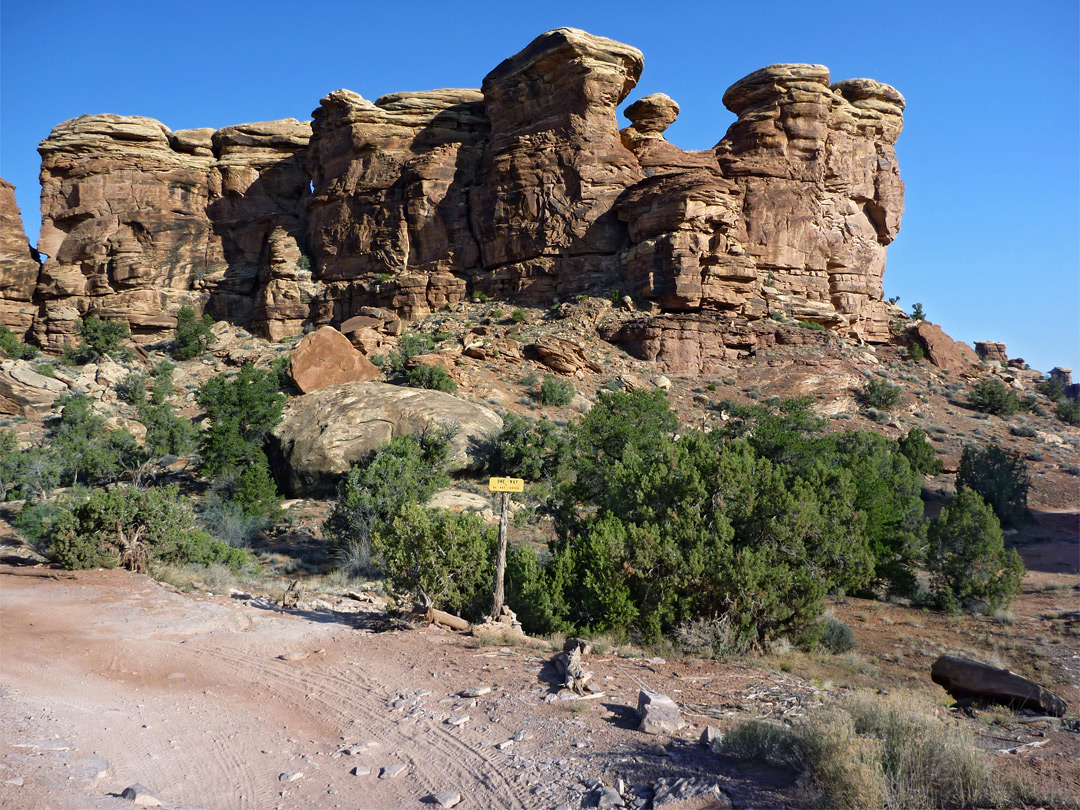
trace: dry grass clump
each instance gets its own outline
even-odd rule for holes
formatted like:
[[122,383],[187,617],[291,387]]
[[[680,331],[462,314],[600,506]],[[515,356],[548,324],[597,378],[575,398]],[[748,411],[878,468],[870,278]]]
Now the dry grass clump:
[[787,765],[801,771],[799,785],[808,804],[824,808],[954,808],[994,802],[989,766],[968,733],[935,718],[929,705],[912,695],[879,696],[863,693],[850,696],[839,704],[814,711],[789,728],[757,720],[744,724],[723,737],[717,752],[742,759],[760,759],[775,765]]

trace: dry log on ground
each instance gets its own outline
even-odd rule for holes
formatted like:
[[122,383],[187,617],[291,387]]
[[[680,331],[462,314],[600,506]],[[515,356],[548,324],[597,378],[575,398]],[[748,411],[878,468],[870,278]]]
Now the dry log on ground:
[[971,699],[1003,704],[1014,709],[1028,709],[1059,717],[1064,716],[1067,709],[1066,702],[1038,684],[1009,671],[967,659],[950,656],[940,656],[932,665],[931,678],[957,700]]
[[47,569],[27,569],[16,567],[4,566],[0,566],[0,574],[16,576],[58,579],[74,579],[76,574],[66,571],[59,571]]

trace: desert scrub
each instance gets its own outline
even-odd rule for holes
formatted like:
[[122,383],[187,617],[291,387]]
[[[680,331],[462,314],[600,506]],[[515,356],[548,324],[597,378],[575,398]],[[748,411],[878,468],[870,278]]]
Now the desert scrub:
[[901,389],[884,379],[880,380],[870,379],[857,394],[856,397],[860,404],[869,409],[882,410],[888,410],[900,403],[902,396]]
[[975,444],[964,445],[956,478],[957,489],[970,489],[979,494],[993,510],[1003,525],[1012,526],[1025,522],[1029,515],[1027,504],[1030,481],[1025,462],[1019,453],[1001,448],[995,444],[990,444],[985,447]]
[[538,399],[542,405],[560,406],[570,404],[575,394],[574,386],[568,381],[560,381],[551,374],[547,374],[541,385],[538,394]]
[[176,360],[188,360],[197,357],[203,353],[216,342],[216,337],[211,330],[215,322],[211,316],[205,313],[200,319],[192,308],[184,306],[177,312],[177,323],[171,348],[171,353]]
[[938,720],[927,703],[911,694],[884,696],[856,693],[837,705],[816,709],[789,728],[758,719],[736,727],[715,746],[717,753],[741,759],[755,759],[800,770],[797,787],[808,805],[825,808],[950,808],[992,803],[995,797],[989,765],[967,732]]
[[405,375],[405,384],[410,387],[434,390],[452,394],[457,391],[458,385],[442,365],[431,365],[423,364],[407,371]]
[[8,357],[12,359],[22,359],[29,360],[34,358],[38,353],[38,347],[21,342],[15,333],[5,326],[0,325],[0,350]]
[[112,321],[91,315],[79,323],[78,330],[80,341],[77,347],[65,346],[62,360],[69,365],[82,365],[106,356],[111,356],[120,352],[124,340],[130,337],[130,329],[127,323]]
[[972,406],[979,412],[1003,416],[1015,414],[1020,408],[1019,398],[1015,392],[999,379],[992,377],[988,377],[977,383],[969,393],[968,398]]

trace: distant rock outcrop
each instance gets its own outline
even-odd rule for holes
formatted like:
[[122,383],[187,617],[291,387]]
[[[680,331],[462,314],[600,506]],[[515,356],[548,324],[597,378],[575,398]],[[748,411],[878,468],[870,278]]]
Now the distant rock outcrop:
[[[622,288],[661,314],[645,331],[668,334],[647,353],[665,361],[688,351],[677,344],[691,315],[729,353],[768,314],[816,322],[838,332],[871,341],[889,340],[888,320],[897,314],[881,299],[886,247],[898,233],[904,197],[894,147],[901,130],[904,99],[894,88],[865,78],[831,83],[828,69],[817,65],[775,65],[753,72],[729,88],[722,101],[738,118],[714,149],[687,153],[663,137],[680,105],[661,92],[638,99],[625,109],[631,125],[619,132],[616,111],[640,79],[644,59],[635,47],[566,27],[545,33],[486,75],[480,88],[389,94],[371,102],[346,89],[323,97],[310,124],[290,120],[173,132],[153,119],[108,115],[86,116],[63,123],[41,144],[44,267],[30,286],[31,264],[5,278],[2,317],[53,350],[72,339],[76,319],[90,313],[128,320],[136,337],[157,337],[172,327],[178,306],[190,304],[276,340],[315,325],[339,325],[376,306],[409,320],[477,293],[538,305],[587,290]],[[357,335],[366,348],[375,342],[371,334]]]

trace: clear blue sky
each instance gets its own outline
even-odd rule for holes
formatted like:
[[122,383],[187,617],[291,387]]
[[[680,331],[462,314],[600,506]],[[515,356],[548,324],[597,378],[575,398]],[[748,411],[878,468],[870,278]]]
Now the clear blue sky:
[[699,2],[622,0],[618,2],[461,2],[418,0],[399,2],[196,0],[174,3],[77,0],[3,0],[0,15],[0,175],[14,183],[32,241],[39,226],[36,146],[58,122],[83,114],[107,112],[155,117],[174,129],[293,117],[305,119],[324,94],[343,86],[371,99],[391,91],[478,86],[486,73],[543,31],[569,25],[634,45],[645,53],[645,74],[630,99],[662,91],[679,101],[683,112],[667,136],[681,148],[711,148],[734,119],[720,104],[729,84],[763,65],[780,62],[812,62],[829,66],[834,80],[866,76],[894,85],[907,97],[906,123],[897,148],[908,202],[900,236],[890,249],[884,289],[908,310],[916,301],[955,338],[1000,340],[1034,367],[1071,366],[1080,378],[1080,83],[1078,4],[1076,0],[948,2]]

